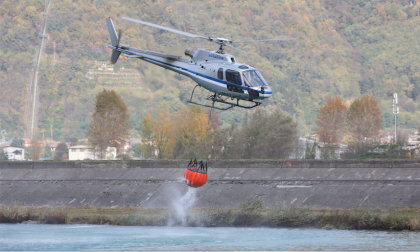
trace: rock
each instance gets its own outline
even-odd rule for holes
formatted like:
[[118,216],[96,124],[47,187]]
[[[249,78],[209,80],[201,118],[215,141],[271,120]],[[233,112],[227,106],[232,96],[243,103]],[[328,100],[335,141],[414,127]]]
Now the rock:
[[38,224],[38,222],[36,221],[28,220],[29,221],[24,221],[20,224]]
[[330,224],[328,224],[323,227],[322,228],[322,229],[327,230],[335,229],[334,228],[334,226]]

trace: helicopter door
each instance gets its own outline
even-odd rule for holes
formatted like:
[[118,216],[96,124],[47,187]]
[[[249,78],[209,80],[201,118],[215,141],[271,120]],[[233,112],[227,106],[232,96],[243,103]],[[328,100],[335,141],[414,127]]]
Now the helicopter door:
[[243,89],[241,87],[235,86],[238,85],[242,86],[242,81],[240,73],[236,71],[227,69],[225,74],[226,76],[226,81],[233,84],[237,84],[235,85],[233,85],[227,84],[227,89],[230,91],[243,93]]
[[223,80],[223,68],[219,68],[218,71],[218,78],[219,80]]

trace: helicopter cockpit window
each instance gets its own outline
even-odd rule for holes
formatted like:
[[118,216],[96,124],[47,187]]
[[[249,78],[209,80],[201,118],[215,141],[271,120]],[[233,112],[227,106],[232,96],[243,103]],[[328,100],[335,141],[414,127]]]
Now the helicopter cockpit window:
[[223,68],[219,68],[218,71],[218,79],[223,80]]
[[227,69],[226,72],[226,81],[234,84],[241,85],[242,85],[242,81],[239,72]]
[[257,70],[248,70],[250,71],[245,71],[243,72],[244,80],[245,84],[249,86],[255,87],[260,86],[267,86],[267,84],[264,79],[261,75]]

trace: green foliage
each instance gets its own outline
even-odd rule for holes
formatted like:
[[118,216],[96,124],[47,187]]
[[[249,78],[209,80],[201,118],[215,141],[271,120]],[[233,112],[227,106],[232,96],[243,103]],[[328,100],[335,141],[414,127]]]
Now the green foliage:
[[348,145],[348,149],[344,154],[343,152],[342,158],[347,159],[358,159],[356,158],[363,159],[405,159],[414,156],[414,153],[411,153],[411,151],[405,149],[406,143],[406,139],[399,137],[396,143],[392,143],[388,145],[383,145],[378,143],[372,142],[367,142],[361,141],[352,143]]
[[5,153],[3,148],[0,148],[0,161],[8,161],[8,155]]
[[51,151],[51,147],[47,144],[44,149],[44,158],[49,158],[53,159],[53,152]]
[[305,159],[315,159],[316,157],[316,151],[317,145],[318,145],[316,141],[312,143],[306,142]]
[[321,149],[320,158],[323,159],[335,159],[339,158],[337,154],[335,152],[336,147],[334,145],[330,144],[325,144]]
[[[68,159],[69,151],[67,150],[69,150],[66,144],[64,143],[59,143],[56,148],[54,154],[54,160],[63,160]],[[64,156],[65,155],[67,156]],[[68,158],[65,158],[66,157]]]
[[[372,0],[337,0],[305,1],[283,0],[218,2],[212,0],[191,4],[188,0],[172,1],[155,1],[139,4],[130,0],[105,1],[101,0],[58,0],[52,2],[48,11],[48,34],[39,71],[39,129],[49,132],[52,124],[56,141],[59,136],[85,138],[93,109],[96,94],[104,87],[111,85],[126,101],[131,118],[136,122],[151,108],[161,104],[175,111],[184,105],[194,85],[191,80],[139,60],[121,58],[115,66],[134,69],[141,74],[141,81],[133,84],[99,82],[85,77],[88,70],[97,67],[100,61],[109,62],[109,37],[104,17],[113,16],[116,27],[125,29],[122,43],[139,48],[182,55],[183,49],[214,48],[212,44],[128,22],[123,21],[117,17],[127,16],[206,36],[226,37],[235,40],[294,37],[300,40],[291,42],[249,43],[237,46],[251,54],[247,55],[229,50],[241,62],[245,62],[258,68],[272,87],[274,95],[263,104],[269,110],[279,109],[296,118],[300,134],[314,130],[317,108],[324,103],[327,95],[339,94],[345,102],[368,92],[379,100],[382,111],[389,110],[392,93],[399,92],[401,107],[399,123],[402,127],[417,128],[420,123],[420,114],[417,110],[420,104],[420,74],[419,5],[410,5],[409,1]],[[0,73],[0,124],[13,136],[21,136],[25,126],[28,83],[39,42],[38,35],[44,9],[44,0],[3,0],[0,9]],[[219,113],[223,126],[229,126],[232,120],[240,123],[245,115],[241,109]],[[391,127],[392,118],[388,116],[383,122],[385,127]],[[207,93],[197,94],[197,98],[204,98]],[[54,41],[56,50],[54,63]]]
[[241,128],[233,122],[231,127],[218,130],[215,130],[212,139],[209,143],[211,146],[211,157],[222,159],[248,159],[252,158],[261,159],[270,159],[274,158],[283,159],[288,158],[295,155],[298,148],[298,131],[296,122],[290,117],[282,113],[278,110],[271,112],[267,112],[261,109],[256,109],[249,115],[248,122],[245,121]]

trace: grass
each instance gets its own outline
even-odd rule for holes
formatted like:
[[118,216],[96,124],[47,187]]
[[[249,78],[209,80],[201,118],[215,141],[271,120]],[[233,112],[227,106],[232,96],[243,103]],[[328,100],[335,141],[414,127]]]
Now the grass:
[[213,227],[244,227],[248,226],[283,227],[311,227],[327,229],[344,229],[365,230],[369,229],[380,230],[403,230],[420,231],[420,208],[415,207],[407,208],[395,208],[387,210],[363,208],[357,209],[316,209],[308,207],[282,207],[278,206],[271,209],[262,209],[263,202],[258,200],[254,201],[250,200],[236,208],[226,208],[219,206],[213,206],[209,208],[201,208],[189,209],[185,219],[181,220],[173,210],[165,208],[155,209],[148,209],[130,206],[118,208],[111,208],[107,207],[97,208],[86,205],[82,207],[70,207],[66,206],[48,207],[23,206],[18,204],[0,205],[0,223],[19,223],[26,220],[34,220],[42,224],[103,224],[131,226],[165,226],[169,223],[176,225]]

